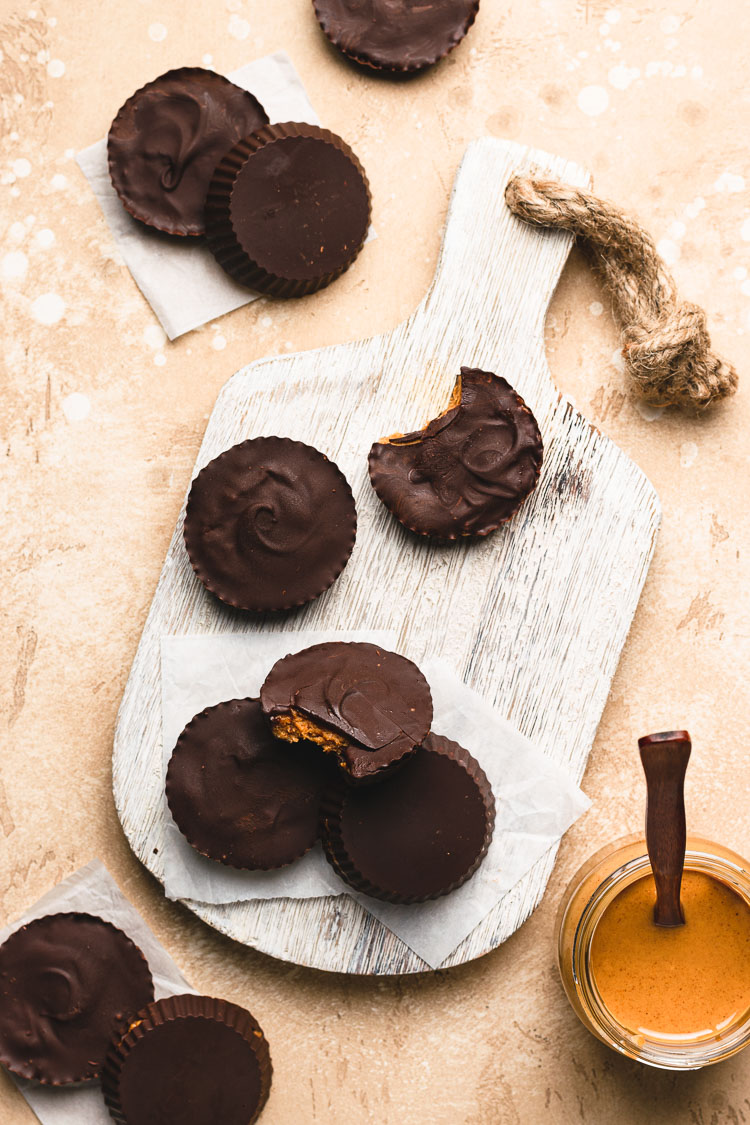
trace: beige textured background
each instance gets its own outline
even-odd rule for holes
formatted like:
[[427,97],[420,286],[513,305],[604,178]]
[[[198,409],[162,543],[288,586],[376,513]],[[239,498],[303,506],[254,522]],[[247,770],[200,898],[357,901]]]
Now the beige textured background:
[[[749,763],[745,742],[750,621],[747,504],[749,411],[747,390],[701,419],[639,410],[624,384],[607,299],[574,253],[546,323],[550,364],[559,386],[647,472],[661,496],[664,516],[656,556],[583,782],[595,805],[565,840],[543,906],[502,949],[470,966],[417,979],[352,980],[296,969],[230,943],[172,904],[134,860],[117,825],[110,789],[110,750],[117,707],[209,411],[220,386],[238,367],[257,357],[365,336],[394,326],[416,305],[432,275],[452,178],[467,141],[489,133],[534,144],[590,166],[600,192],[634,209],[662,245],[686,296],[707,305],[717,347],[745,370],[750,332],[750,171],[747,182],[749,8],[744,0],[674,0],[660,4],[589,0],[485,0],[471,35],[442,65],[404,85],[354,71],[327,47],[306,0],[48,0],[0,1],[0,276],[3,294],[2,461],[2,749],[0,791],[0,923],[12,919],[55,882],[95,854],[101,857],[197,987],[247,1005],[262,1022],[272,1046],[276,1077],[263,1125],[374,1122],[390,1125],[673,1122],[718,1125],[750,1121],[750,1054],[702,1073],[674,1077],[624,1062],[587,1034],[568,1008],[556,975],[552,938],[555,909],[566,882],[589,852],[642,823],[643,789],[634,739],[650,730],[687,725],[695,739],[688,788],[690,826],[750,855]],[[282,46],[290,53],[324,122],[351,142],[370,174],[378,236],[339,283],[300,304],[257,303],[168,345],[122,263],[72,154],[102,135],[120,104],[136,87],[172,65],[211,63],[221,72]],[[0,1076],[0,1121],[20,1125],[33,1119],[5,1076]]]

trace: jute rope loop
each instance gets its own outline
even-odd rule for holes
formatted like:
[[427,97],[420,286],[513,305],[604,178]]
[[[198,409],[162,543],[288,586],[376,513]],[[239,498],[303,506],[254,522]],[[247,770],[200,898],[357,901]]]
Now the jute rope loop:
[[507,185],[504,197],[513,214],[531,224],[561,228],[572,232],[584,243],[612,296],[614,313],[622,328],[623,356],[641,398],[652,404],[705,407],[736,392],[738,379],[735,368],[713,353],[704,312],[699,306],[679,300],[674,281],[648,233],[637,222],[614,205],[583,191],[552,180],[517,175]]

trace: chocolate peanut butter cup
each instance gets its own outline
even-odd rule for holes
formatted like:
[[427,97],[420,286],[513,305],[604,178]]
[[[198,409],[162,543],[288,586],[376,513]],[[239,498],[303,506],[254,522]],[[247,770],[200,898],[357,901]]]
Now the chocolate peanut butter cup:
[[249,611],[285,610],[310,602],[330,587],[343,570],[353,549],[356,533],[356,510],[350,486],[337,466],[312,446],[283,437],[257,437],[234,446],[212,460],[194,479],[188,498],[184,526],[185,543],[192,567],[207,589],[227,604]]
[[396,772],[376,786],[356,789],[339,783],[324,796],[324,843],[327,857],[340,876],[356,890],[378,899],[394,903],[416,903],[443,896],[469,880],[486,854],[493,834],[495,815],[494,798],[486,775],[468,751],[449,739],[430,733],[416,753]]
[[452,540],[467,536],[486,536],[512,517],[538,482],[544,448],[537,423],[529,408],[506,380],[490,372],[463,367],[447,410],[418,431],[384,438],[372,445],[368,460],[371,483],[382,503],[409,529],[420,535]]
[[306,853],[318,839],[320,799],[328,771],[322,754],[311,754],[308,748],[284,744],[274,737],[257,699],[235,699],[209,708],[193,718],[180,735],[168,765],[166,787],[168,804],[178,828],[196,850],[210,858],[233,867],[265,870],[284,866]]
[[351,60],[371,68],[402,72],[419,71],[436,63],[462,40],[475,20],[480,0],[313,0],[316,17],[323,31],[332,44]]
[[261,704],[276,738],[292,742],[307,740],[336,755],[345,775],[351,782],[367,782],[380,779],[386,771],[412,753],[428,733],[432,718],[432,701],[429,685],[415,664],[402,656],[368,643],[354,642],[325,642],[284,657],[273,666],[261,689]]
[[108,157],[111,182],[129,214],[145,224],[169,234],[195,236],[205,233],[204,206],[209,182],[220,159],[240,139],[268,122],[267,114],[256,98],[217,73],[199,68],[172,69],[141,88],[124,103],[113,122],[108,135]]
[[353,263],[363,245],[370,222],[370,194],[367,178],[357,157],[342,139],[327,130],[308,124],[286,123],[265,126],[238,142],[218,164],[206,200],[206,230],[208,243],[218,262],[237,282],[267,294],[280,297],[295,297],[311,293],[331,283]]
[[258,1023],[248,1011],[227,1001],[204,996],[176,995],[151,1003],[115,1036],[108,1053],[102,1081],[104,1098],[112,1118],[121,1125],[251,1125],[257,1120],[269,1095],[272,1069],[268,1044]]
[[59,913],[41,917],[17,929],[0,947],[0,1061],[15,1075],[44,1084],[61,1085],[88,1082],[99,1076],[115,1025],[122,1019],[129,1019],[154,996],[151,973],[143,954],[121,930],[100,918],[82,913]]

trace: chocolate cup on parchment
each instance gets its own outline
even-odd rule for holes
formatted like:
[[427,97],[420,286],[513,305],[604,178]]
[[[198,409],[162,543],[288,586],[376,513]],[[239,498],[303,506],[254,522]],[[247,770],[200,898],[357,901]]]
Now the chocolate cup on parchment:
[[364,0],[355,6],[348,0],[313,0],[315,13],[322,30],[331,43],[350,60],[363,66],[396,74],[420,71],[436,63],[461,42],[474,22],[479,8],[479,0],[402,0],[397,6],[390,0]]
[[474,874],[488,851],[494,829],[495,804],[488,778],[471,754],[452,740],[430,733],[416,753],[395,773],[377,786],[356,789],[339,783],[325,794],[323,802],[323,839],[327,858],[339,875],[356,890],[383,901],[410,904],[438,898],[460,887]]
[[350,485],[338,467],[316,448],[285,437],[259,437],[237,444],[210,461],[193,481],[187,501],[184,529],[185,546],[193,569],[205,588],[225,603],[239,609],[256,612],[289,610],[313,600],[326,591],[343,571],[354,547],[357,523],[356,509]]
[[219,162],[208,191],[205,208],[207,243],[221,266],[237,281],[252,289],[277,297],[299,297],[329,285],[353,263],[365,241],[370,221],[371,206],[368,180],[358,159],[344,140],[327,130],[301,123],[268,124],[238,142]]
[[313,741],[338,762],[344,776],[352,783],[363,784],[378,782],[401,761],[412,754],[428,733],[433,715],[432,699],[428,683],[416,665],[407,658],[369,643],[336,641],[318,644],[281,658],[273,666],[260,690],[261,705],[275,736],[283,741]]
[[180,735],[168,765],[166,784],[167,801],[176,824],[193,848],[209,858],[232,867],[251,870],[268,870],[285,866],[307,853],[319,836],[320,799],[329,773],[322,752],[314,753],[311,748],[285,744],[274,738],[257,698],[231,700],[205,709],[190,721]]
[[76,912],[43,915],[14,931],[0,947],[0,1060],[14,1075],[46,1085],[61,1086],[90,1082],[99,1076],[114,1028],[120,1019],[129,1019],[154,996],[152,976],[144,955],[123,931],[98,916]]
[[257,1120],[270,1092],[272,1068],[268,1044],[258,1023],[248,1011],[228,1001],[203,996],[176,995],[149,1004],[127,1025],[123,1025],[111,1040],[102,1079],[103,1094],[110,1114],[119,1125],[163,1125],[167,1122],[194,1125],[250,1125]]
[[107,145],[110,181],[127,211],[137,220],[157,230],[173,235],[198,237],[205,232],[204,207],[208,186],[219,160],[240,139],[268,122],[267,114],[255,96],[216,73],[192,66],[169,71],[139,89],[122,105],[110,128]]

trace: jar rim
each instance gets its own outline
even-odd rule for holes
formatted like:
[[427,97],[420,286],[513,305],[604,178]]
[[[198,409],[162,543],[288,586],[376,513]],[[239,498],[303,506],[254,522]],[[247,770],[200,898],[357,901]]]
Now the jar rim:
[[[653,1067],[672,1070],[688,1070],[700,1068],[726,1059],[750,1043],[750,1006],[720,1033],[669,1040],[668,1036],[655,1037],[636,1034],[618,1022],[603,1002],[591,971],[590,954],[594,931],[606,909],[621,891],[653,871],[643,840],[644,853],[630,858],[599,882],[584,907],[575,929],[572,952],[572,976],[581,1007],[600,1038],[619,1052]],[[688,840],[685,857],[685,869],[708,875],[730,887],[750,906],[750,872],[740,856],[706,840],[693,838]],[[715,846],[725,855],[717,855],[712,851]],[[628,837],[622,844],[633,843],[633,837]]]

